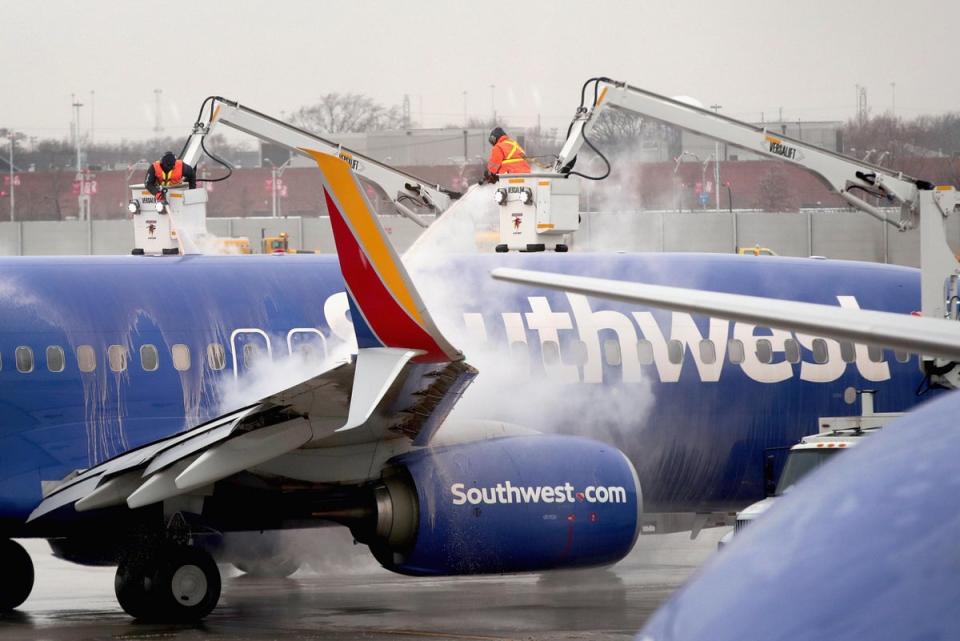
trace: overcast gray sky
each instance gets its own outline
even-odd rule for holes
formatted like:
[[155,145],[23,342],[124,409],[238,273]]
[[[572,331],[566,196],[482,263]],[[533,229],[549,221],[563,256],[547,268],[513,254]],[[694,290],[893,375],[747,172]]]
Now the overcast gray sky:
[[[587,2],[520,0],[516,2],[254,1],[165,3],[48,0],[29,2],[6,0],[0,9],[0,127],[13,127],[38,136],[68,136],[73,92],[87,105],[94,90],[96,139],[149,138],[154,122],[154,88],[163,89],[162,120],[166,134],[186,134],[205,95],[222,94],[274,115],[295,109],[331,91],[365,93],[386,104],[398,104],[409,94],[413,119],[429,127],[463,122],[464,90],[470,115],[491,114],[491,85],[495,85],[495,107],[511,124],[534,124],[539,113],[545,126],[565,126],[576,107],[580,84],[591,75],[605,75],[667,95],[692,95],[706,104],[720,103],[725,113],[744,119],[775,118],[781,106],[786,119],[847,119],[856,110],[855,84],[866,85],[873,113],[890,110],[896,82],[896,113],[905,117],[960,109],[956,40],[960,6],[956,0],[872,0],[697,0],[594,0]],[[83,106],[82,122],[89,127],[89,106]]]

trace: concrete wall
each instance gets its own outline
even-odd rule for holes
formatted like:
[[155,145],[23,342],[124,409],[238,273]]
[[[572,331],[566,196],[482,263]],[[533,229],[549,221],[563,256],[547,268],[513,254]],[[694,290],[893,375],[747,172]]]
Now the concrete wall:
[[[731,253],[738,247],[761,245],[787,257],[816,255],[842,259],[861,260],[919,266],[919,237],[916,231],[902,233],[860,212],[846,211],[817,212],[794,213],[726,212],[680,213],[676,212],[584,213],[581,229],[573,243],[575,250],[692,251]],[[130,222],[123,220],[104,220],[91,223],[75,221],[32,221],[16,223],[0,223],[0,255],[48,255],[127,254],[133,246],[133,234]],[[210,218],[207,225],[211,232],[220,236],[247,236],[256,249],[262,236],[289,233],[292,248],[334,252],[334,245],[327,218]],[[421,232],[421,228],[405,218],[386,216],[381,219],[395,246],[401,251],[407,248]],[[960,249],[960,221],[951,219],[947,227],[949,241]]]

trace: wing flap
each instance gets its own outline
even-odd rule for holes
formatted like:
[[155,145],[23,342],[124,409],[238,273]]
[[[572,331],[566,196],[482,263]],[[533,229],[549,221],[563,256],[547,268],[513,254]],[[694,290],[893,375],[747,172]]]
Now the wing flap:
[[110,479],[103,482],[91,492],[75,503],[76,512],[81,512],[123,504],[129,495],[136,491],[144,482],[142,475],[136,470]]
[[175,478],[175,486],[183,493],[212,483],[297,449],[309,441],[313,435],[309,422],[301,417],[293,420],[250,432],[224,442],[204,452],[188,467]]
[[157,503],[165,499],[182,493],[176,485],[174,479],[199,457],[194,456],[177,462],[170,466],[154,474],[126,499],[127,506],[132,509],[136,509]]

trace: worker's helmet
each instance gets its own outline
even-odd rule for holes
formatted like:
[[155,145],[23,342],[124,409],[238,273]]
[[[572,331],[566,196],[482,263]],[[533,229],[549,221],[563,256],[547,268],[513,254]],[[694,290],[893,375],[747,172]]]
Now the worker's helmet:
[[495,145],[501,136],[502,138],[507,133],[500,127],[495,127],[491,132],[488,139],[491,145]]
[[165,152],[160,161],[161,167],[166,171],[170,171],[174,166],[176,162],[176,158],[175,154],[171,151]]

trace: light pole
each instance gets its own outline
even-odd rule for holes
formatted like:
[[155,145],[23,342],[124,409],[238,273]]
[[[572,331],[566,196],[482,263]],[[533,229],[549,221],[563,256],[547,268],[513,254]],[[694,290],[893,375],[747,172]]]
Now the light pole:
[[14,223],[15,217],[15,194],[16,178],[14,166],[14,152],[15,140],[20,134],[11,129],[0,129],[0,137],[7,137],[9,145],[8,166],[9,174],[8,178],[10,191],[10,221]]
[[706,167],[710,160],[709,156],[706,160],[701,160],[697,154],[687,151],[682,151],[680,155],[675,158],[675,163],[674,174],[677,173],[684,157],[691,157],[701,164],[701,191],[705,186]]
[[86,184],[86,175],[83,168],[83,164],[82,141],[80,128],[81,124],[80,108],[84,105],[72,93],[72,107],[74,111],[73,133],[76,150],[76,160],[77,180],[79,185],[78,204],[78,220],[85,220],[90,218],[90,196],[86,193],[87,189]]
[[497,120],[495,104],[495,84],[490,84],[491,94],[491,102],[492,118],[492,122],[491,126],[496,126],[496,120]]
[[272,218],[278,218],[278,180],[282,175],[285,169],[289,166],[293,159],[292,157],[277,167],[270,158],[262,158],[271,165],[271,173],[272,177],[271,181],[272,203]]
[[141,159],[128,166],[127,170],[126,181],[129,183],[134,173],[139,168],[144,168],[149,169],[151,162],[145,159]]
[[12,223],[15,218],[15,179],[13,159],[15,139],[15,132],[11,131],[9,134],[9,165],[10,187],[10,219]]
[[271,214],[272,218],[277,218],[277,187],[276,183],[277,179],[277,167],[270,158],[262,158],[271,165]]
[[[719,142],[715,140],[714,165],[714,172],[715,202],[715,208],[718,213],[720,210],[720,192],[719,169]],[[713,104],[711,107],[717,115],[722,106],[718,104]]]

